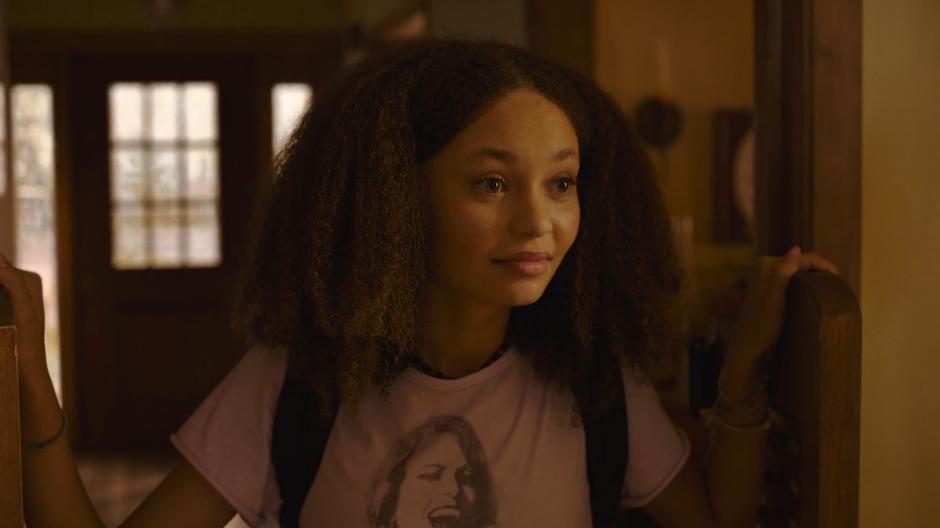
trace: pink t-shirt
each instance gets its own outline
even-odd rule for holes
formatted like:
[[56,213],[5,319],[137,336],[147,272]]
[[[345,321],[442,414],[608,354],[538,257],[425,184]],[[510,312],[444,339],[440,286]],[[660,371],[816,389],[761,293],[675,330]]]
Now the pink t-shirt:
[[[319,470],[302,506],[300,527],[371,527],[492,526],[589,527],[591,518],[583,432],[574,417],[571,392],[558,390],[538,380],[528,358],[512,348],[482,370],[456,380],[437,379],[411,368],[394,380],[387,400],[371,393],[354,405],[341,405],[329,438]],[[276,527],[281,500],[270,454],[272,420],[287,363],[285,350],[255,346],[249,351],[169,441],[208,480],[251,526]],[[664,413],[654,389],[624,372],[629,428],[629,457],[622,506],[636,508],[650,502],[677,474],[691,453],[688,438]],[[454,523],[457,517],[472,524]]]

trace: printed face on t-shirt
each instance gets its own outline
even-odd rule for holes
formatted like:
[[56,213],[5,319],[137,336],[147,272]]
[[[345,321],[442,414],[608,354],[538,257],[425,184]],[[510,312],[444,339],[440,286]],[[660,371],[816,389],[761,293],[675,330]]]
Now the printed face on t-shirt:
[[431,265],[429,271],[429,286],[437,291],[503,306],[519,306],[533,303],[541,296],[575,239],[579,228],[580,213],[576,182],[580,166],[578,138],[572,124],[562,109],[537,92],[526,89],[516,89],[509,92],[460,133],[422,167],[429,195],[431,223]]
[[395,516],[399,528],[413,528],[462,526],[461,520],[466,521],[468,508],[472,506],[475,494],[469,483],[468,477],[470,468],[454,433],[440,433],[424,440],[406,464],[404,477],[400,489],[398,505]]
[[397,444],[388,454],[388,459],[376,476],[368,514],[371,526],[378,528],[488,528],[498,525],[496,503],[492,480],[481,445],[472,425],[461,417],[452,415],[435,415],[401,437]]

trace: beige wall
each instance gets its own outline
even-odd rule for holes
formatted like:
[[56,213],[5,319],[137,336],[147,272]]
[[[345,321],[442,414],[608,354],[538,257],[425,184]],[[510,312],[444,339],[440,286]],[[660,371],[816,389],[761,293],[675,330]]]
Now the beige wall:
[[659,88],[657,65],[657,40],[666,39],[671,59],[670,91],[683,111],[684,131],[668,155],[668,178],[660,179],[671,215],[692,215],[694,242],[691,259],[690,309],[693,316],[693,330],[701,332],[707,310],[700,301],[732,285],[751,266],[751,247],[744,245],[717,245],[712,243],[712,154],[711,113],[718,107],[750,108],[753,104],[753,0],[715,0],[707,2],[691,2],[687,0],[596,0],[595,33],[595,77],[599,85],[611,94],[629,115],[643,97],[656,93]]
[[936,91],[940,85],[940,3],[935,0],[868,0],[863,3],[863,144],[862,271],[863,354],[861,470],[861,528],[938,526],[940,522],[940,291],[940,100]]

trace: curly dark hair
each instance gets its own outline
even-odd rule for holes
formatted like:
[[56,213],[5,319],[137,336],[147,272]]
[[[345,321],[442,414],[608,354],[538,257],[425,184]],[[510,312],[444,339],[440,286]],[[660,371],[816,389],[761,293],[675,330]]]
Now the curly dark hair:
[[682,275],[672,242],[671,228],[650,160],[617,104],[590,81],[554,63],[507,44],[453,40],[423,40],[398,46],[363,60],[324,87],[279,155],[264,217],[233,317],[233,328],[245,342],[284,346],[289,350],[290,375],[303,379],[320,402],[329,402],[337,393],[343,401],[353,400],[372,387],[384,393],[393,379],[404,370],[416,343],[420,293],[426,279],[429,242],[428,211],[418,168],[505,94],[516,88],[532,89],[558,105],[570,119],[578,137],[581,162],[578,184],[581,218],[578,236],[540,300],[511,310],[513,339],[519,351],[530,356],[541,379],[573,391],[582,413],[606,408],[624,364],[640,378],[678,338],[678,296]]

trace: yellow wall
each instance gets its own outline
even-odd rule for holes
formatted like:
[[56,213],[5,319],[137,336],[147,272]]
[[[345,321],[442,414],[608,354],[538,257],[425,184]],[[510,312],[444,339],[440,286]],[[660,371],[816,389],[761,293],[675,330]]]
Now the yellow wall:
[[659,91],[657,41],[668,41],[671,68],[670,92],[683,111],[684,127],[681,137],[668,153],[668,176],[660,179],[668,209],[673,216],[690,215],[693,220],[694,242],[689,263],[690,279],[689,306],[693,332],[704,333],[708,308],[702,301],[729,287],[749,269],[752,257],[750,245],[717,245],[712,242],[712,112],[719,107],[748,108],[753,105],[753,0],[714,0],[706,2],[693,2],[686,0],[596,0],[595,33],[595,79],[604,90],[608,91],[629,115],[641,99]]
[[863,3],[863,181],[861,282],[863,323],[863,351],[860,527],[864,528],[940,526],[940,319],[940,111],[940,3],[935,0],[868,0]]

